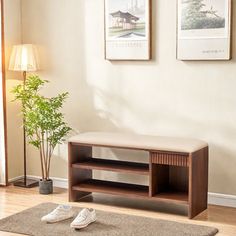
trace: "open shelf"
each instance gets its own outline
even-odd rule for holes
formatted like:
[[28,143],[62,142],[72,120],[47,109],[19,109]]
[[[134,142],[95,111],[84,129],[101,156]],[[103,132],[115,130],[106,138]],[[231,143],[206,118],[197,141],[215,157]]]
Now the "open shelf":
[[149,190],[148,186],[129,184],[125,183],[121,183],[109,181],[98,180],[94,179],[90,179],[72,187],[72,190],[75,190],[87,192],[92,192],[105,193],[117,195],[122,195],[138,197],[144,198],[148,197],[149,191]]
[[130,173],[134,174],[145,175],[149,175],[149,165],[147,164],[139,163],[127,162],[123,161],[109,160],[93,158],[90,158],[85,161],[74,164],[72,164],[72,167],[75,168],[94,170],[102,170],[118,172]]
[[166,201],[178,204],[187,204],[190,202],[188,201],[189,195],[188,196],[189,189],[188,191],[189,185],[189,172],[187,167],[177,166],[165,165],[152,163],[152,185],[151,192],[152,198],[157,200]]

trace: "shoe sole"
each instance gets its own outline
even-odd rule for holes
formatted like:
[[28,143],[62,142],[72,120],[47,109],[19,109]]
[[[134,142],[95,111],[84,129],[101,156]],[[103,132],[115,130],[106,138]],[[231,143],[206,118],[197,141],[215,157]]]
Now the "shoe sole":
[[86,225],[76,226],[71,226],[71,228],[77,229],[81,229],[85,228],[90,224],[95,222],[96,220],[96,219],[92,221]]
[[72,218],[74,218],[74,216],[71,216],[71,217],[57,221],[41,221],[47,223],[48,224],[52,224],[62,222],[68,220]]

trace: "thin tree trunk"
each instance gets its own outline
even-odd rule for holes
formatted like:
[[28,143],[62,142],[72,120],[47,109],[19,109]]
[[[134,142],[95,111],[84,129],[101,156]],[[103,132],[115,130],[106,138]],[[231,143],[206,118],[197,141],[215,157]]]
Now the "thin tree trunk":
[[45,179],[45,175],[44,166],[43,160],[42,147],[41,143],[40,136],[38,133],[38,130],[36,130],[36,134],[38,139],[40,142],[39,146],[40,156],[41,169],[42,175],[42,179]]
[[48,167],[49,157],[49,152],[48,148],[49,150],[48,139],[48,133],[46,130],[46,141],[45,139],[46,143],[46,174],[47,178],[49,178],[48,171],[47,172]]
[[[45,177],[43,165],[43,160],[42,151],[41,147],[39,148],[40,154],[40,158],[41,166],[42,178],[44,181]],[[41,145],[40,144],[40,146],[41,146]]]
[[48,153],[49,157],[48,155],[49,159],[47,169],[47,174],[49,178],[50,169],[51,161],[51,159],[53,151],[53,149],[51,145],[51,142],[49,145],[49,155]]
[[44,135],[42,134],[41,138],[42,136],[42,150],[44,162],[45,174],[46,175],[45,177],[46,181],[48,179],[47,172],[47,166],[45,154],[45,148]]
[[47,170],[47,174],[49,178],[50,167],[51,161],[51,156],[49,156],[49,160]]

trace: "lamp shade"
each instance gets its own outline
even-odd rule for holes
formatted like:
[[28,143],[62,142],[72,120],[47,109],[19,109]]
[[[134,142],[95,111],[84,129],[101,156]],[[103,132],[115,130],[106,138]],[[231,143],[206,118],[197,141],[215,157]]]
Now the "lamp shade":
[[35,71],[39,69],[39,65],[38,58],[37,50],[35,46],[31,44],[24,44],[20,45],[17,45],[13,46],[12,52],[10,57],[9,70],[14,71]]

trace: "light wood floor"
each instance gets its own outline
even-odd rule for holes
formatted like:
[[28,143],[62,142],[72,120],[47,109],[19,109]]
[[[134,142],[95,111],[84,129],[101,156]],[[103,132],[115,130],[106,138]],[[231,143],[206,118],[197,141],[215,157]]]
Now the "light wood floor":
[[[71,205],[75,205],[79,207],[91,207],[100,210],[133,215],[144,216],[153,218],[170,220],[187,223],[211,226],[217,227],[220,231],[219,236],[236,236],[236,209],[209,205],[209,209],[198,216],[193,220],[189,220],[185,215],[186,213],[186,209],[180,206],[173,205],[171,206],[161,203],[145,201],[141,201],[117,197],[113,197],[106,195],[92,194],[94,195],[83,199],[83,201],[76,203],[70,203]],[[0,219],[44,202],[52,202],[60,204],[68,203],[67,191],[63,189],[55,189],[55,194],[48,196],[38,195],[38,188],[30,189],[24,189],[10,186],[5,188],[0,188]],[[1,236],[17,235],[8,233],[0,232]]]

